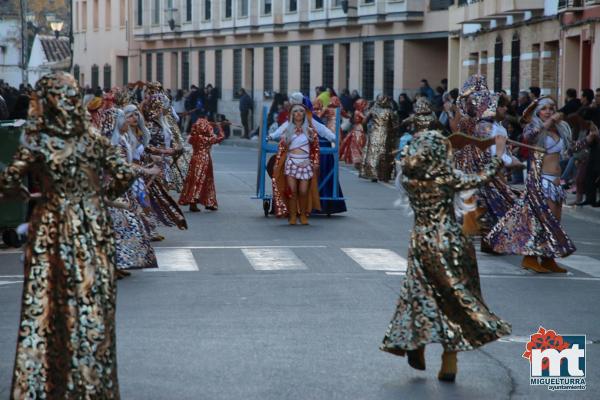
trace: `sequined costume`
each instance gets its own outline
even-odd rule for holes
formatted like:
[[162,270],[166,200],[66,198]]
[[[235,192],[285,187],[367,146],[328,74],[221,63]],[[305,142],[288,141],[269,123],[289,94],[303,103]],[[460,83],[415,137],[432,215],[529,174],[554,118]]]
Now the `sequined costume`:
[[353,165],[357,168],[359,168],[363,157],[363,149],[366,143],[366,136],[364,131],[363,124],[365,121],[365,115],[364,113],[369,103],[364,99],[357,99],[354,104],[353,124],[350,131],[343,140],[340,146],[340,160],[344,160],[346,164]]
[[185,205],[200,204],[208,208],[217,209],[218,205],[216,195],[213,171],[213,164],[211,154],[211,147],[215,144],[222,142],[224,139],[224,133],[222,128],[219,124],[219,132],[216,137],[213,132],[213,127],[207,119],[203,118],[199,118],[192,127],[191,133],[188,140],[193,148],[193,152],[187,176],[185,180],[179,201],[179,205]]
[[[552,192],[544,187],[544,177],[542,171],[543,153],[533,152],[526,184],[526,189],[522,196],[498,222],[487,235],[486,240],[490,243],[495,251],[506,254],[518,254],[528,256],[554,258],[565,257],[573,253],[576,249],[574,244],[561,227],[560,222],[552,212],[547,203],[549,196],[552,200]],[[534,143],[550,152],[555,143],[547,143],[547,138],[552,139],[544,130],[539,119],[527,125],[524,131],[524,137],[527,142]],[[570,139],[570,130],[567,124],[561,121],[558,125],[559,138],[567,143]]]
[[165,121],[168,125],[172,136],[172,147],[178,151],[170,160],[171,189],[179,193],[181,193],[185,179],[188,173],[188,169],[190,161],[190,156],[184,145],[182,135],[169,99],[163,95],[163,103],[165,107],[163,111],[165,116]]
[[113,89],[113,90],[104,94],[102,100],[102,106],[99,111],[100,131],[101,135],[110,139],[114,130],[116,122],[118,108],[116,106],[115,91],[116,93],[117,89]]
[[11,399],[119,399],[115,337],[115,242],[105,200],[101,195],[100,174],[108,174],[113,178],[103,194],[112,199],[124,194],[135,177],[134,169],[123,160],[106,138],[90,133],[81,104],[79,88],[75,79],[69,74],[59,72],[43,76],[37,83],[30,109],[30,119],[22,145],[18,149],[11,164],[0,175],[0,192],[18,189],[27,170],[34,170],[39,175],[44,198],[36,205],[31,216],[27,243],[24,252],[24,277],[21,315],[11,395]]
[[395,313],[385,335],[381,350],[403,356],[407,350],[414,350],[429,343],[442,343],[445,350],[454,351],[471,350],[511,333],[511,325],[502,320],[489,310],[482,297],[475,253],[472,243],[462,232],[462,228],[455,218],[454,197],[456,192],[475,188],[490,180],[500,167],[500,161],[494,157],[479,175],[466,174],[454,169],[448,156],[449,142],[439,132],[427,131],[416,136],[404,150],[401,163],[402,171],[398,178],[405,191],[415,216],[408,255],[408,266]]
[[368,132],[366,144],[359,176],[362,178],[380,180],[385,182],[390,180],[393,170],[394,157],[393,152],[397,147],[399,138],[398,135],[399,122],[397,114],[393,111],[389,98],[385,96],[380,96],[373,107],[367,113],[367,119],[370,119],[370,127]]

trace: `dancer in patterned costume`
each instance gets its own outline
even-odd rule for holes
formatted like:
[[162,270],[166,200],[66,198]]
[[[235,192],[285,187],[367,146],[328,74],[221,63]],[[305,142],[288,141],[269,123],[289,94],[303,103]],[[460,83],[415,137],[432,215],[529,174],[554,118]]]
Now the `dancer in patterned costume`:
[[[101,193],[113,199],[123,194],[141,170],[127,164],[108,140],[90,132],[81,103],[80,91],[76,80],[69,74],[58,72],[46,75],[37,82],[30,107],[30,117],[26,131],[12,163],[0,175],[0,192],[19,190],[26,172],[32,170],[39,174],[43,198],[34,209],[30,221],[28,240],[24,252],[24,275],[22,308],[11,394],[11,399],[86,399],[95,400],[120,399],[117,375],[115,333],[115,242],[106,203]],[[104,192],[99,185],[101,173],[114,178]]]
[[[501,165],[501,159],[494,157],[479,174],[466,174],[454,169],[449,156],[450,142],[436,131],[426,131],[417,135],[403,151],[398,183],[405,191],[415,216],[415,224],[412,233],[408,255],[408,267],[396,310],[384,338],[381,350],[403,357],[407,352],[409,365],[417,369],[425,369],[425,345],[432,343],[443,344],[442,366],[438,376],[439,380],[454,381],[457,371],[456,352],[472,350],[511,333],[511,326],[489,310],[482,296],[474,248],[470,240],[465,236],[455,217],[454,199],[457,192],[476,188],[494,177]],[[495,140],[500,151],[504,150],[506,139],[500,136]]]
[[207,209],[216,211],[218,208],[214,181],[212,157],[210,152],[213,145],[224,141],[224,132],[221,124],[216,124],[219,132],[217,136],[214,135],[213,125],[205,118],[199,118],[193,125],[189,139],[188,139],[193,148],[193,153],[188,172],[179,201],[179,205],[189,205],[190,211],[194,212],[201,211],[197,206],[198,203],[202,205]]
[[[110,203],[109,212],[112,219],[116,242],[116,265],[118,269],[118,277],[130,275],[126,270],[131,269],[154,268],[158,267],[154,250],[151,246],[147,230],[139,215],[143,212],[137,205],[134,187],[144,184],[136,180],[126,193]],[[129,134],[129,123],[123,110],[117,110],[116,115],[115,128],[111,137],[111,144],[119,149],[121,157],[131,164],[134,160],[133,156],[134,148],[131,143],[132,139]]]
[[365,121],[365,111],[368,106],[368,102],[364,99],[360,98],[354,102],[354,113],[352,119],[353,124],[351,130],[343,140],[340,146],[340,160],[343,160],[347,164],[359,169],[363,156],[363,149],[366,143],[366,136],[364,131],[363,124]]
[[533,103],[524,115],[533,114],[532,120],[524,130],[525,141],[544,149],[546,153],[534,152],[524,194],[499,222],[492,229],[486,238],[498,253],[524,255],[522,267],[540,273],[556,272],[564,274],[567,270],[558,266],[554,259],[568,256],[577,249],[560,225],[562,203],[565,198],[565,191],[560,185],[560,152],[570,146],[571,132],[568,124],[562,121],[562,114],[557,112],[555,102],[548,96]]
[[398,135],[399,122],[397,114],[393,111],[390,98],[384,95],[379,95],[373,107],[367,112],[366,119],[370,121],[371,127],[369,130],[362,163],[359,176],[366,179],[370,179],[375,182],[378,180],[386,182],[389,181],[393,172],[393,164],[394,160],[393,151],[397,148],[399,136]]

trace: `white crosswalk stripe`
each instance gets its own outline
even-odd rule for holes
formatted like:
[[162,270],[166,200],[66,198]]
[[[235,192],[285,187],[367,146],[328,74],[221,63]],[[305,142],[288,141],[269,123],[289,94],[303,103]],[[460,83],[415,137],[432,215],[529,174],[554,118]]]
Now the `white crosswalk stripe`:
[[556,259],[557,262],[566,266],[572,268],[590,275],[594,277],[600,277],[600,261],[591,257],[579,255],[572,255],[568,257],[563,259]]
[[342,248],[341,250],[349,256],[365,270],[374,271],[384,271],[405,272],[407,267],[407,260],[391,250],[387,249],[359,248]]
[[13,284],[21,283],[24,281],[20,280],[17,280],[13,281],[0,281],[0,286],[8,285]]
[[476,256],[477,258],[478,268],[480,275],[501,275],[505,274],[510,275],[531,275],[532,273],[524,269],[519,266],[507,261],[501,256],[493,255],[477,252]]
[[167,249],[155,248],[155,251],[159,268],[148,269],[144,271],[198,271],[198,266],[191,250],[187,249],[175,249],[171,248]]
[[292,250],[287,248],[243,248],[242,251],[245,256],[254,269],[260,271],[287,270],[300,270],[307,269],[306,265],[302,262]]

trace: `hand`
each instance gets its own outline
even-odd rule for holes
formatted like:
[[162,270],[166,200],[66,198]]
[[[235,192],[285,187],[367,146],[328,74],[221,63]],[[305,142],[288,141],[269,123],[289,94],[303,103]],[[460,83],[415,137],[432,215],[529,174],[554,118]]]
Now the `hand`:
[[162,157],[158,155],[152,155],[150,156],[152,161],[156,163],[159,163],[163,161]]
[[161,169],[157,166],[154,166],[150,168],[143,168],[143,172],[147,175],[154,176],[158,175],[161,173]]
[[505,152],[507,140],[508,139],[504,136],[499,135],[495,137],[496,151],[496,153],[497,157],[501,157]]

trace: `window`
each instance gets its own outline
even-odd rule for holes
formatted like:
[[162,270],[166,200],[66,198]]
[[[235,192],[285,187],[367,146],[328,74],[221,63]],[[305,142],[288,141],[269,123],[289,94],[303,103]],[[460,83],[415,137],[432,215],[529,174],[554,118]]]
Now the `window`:
[[125,27],[126,23],[126,0],[119,0],[120,5],[119,18],[119,26],[121,27]]
[[480,62],[480,74],[483,75],[487,77],[488,75],[488,68],[487,64],[488,56],[488,52],[486,51],[482,51],[480,57],[479,56]]
[[349,85],[350,79],[350,44],[346,43],[348,44],[343,44],[345,51],[345,88],[350,89]]
[[512,40],[511,47],[511,82],[510,87],[511,93],[511,97],[517,98],[519,90],[520,84],[520,39],[517,33],[515,33]]
[[264,1],[263,6],[263,15],[270,15],[272,11],[272,0],[262,0]]
[[384,42],[384,58],[383,62],[384,72],[383,76],[384,80],[383,85],[383,90],[384,94],[393,98],[394,94],[394,41],[390,40]]
[[186,0],[186,21],[191,21],[192,19],[192,0]]
[[111,25],[111,16],[112,12],[111,7],[111,0],[105,0],[105,27],[106,29],[110,29]]
[[495,44],[494,61],[494,91],[499,93],[502,89],[502,78],[503,56],[503,47],[502,38],[498,37]]
[[122,72],[122,83],[121,81],[122,86],[126,86],[129,82],[128,67],[129,67],[128,62],[128,57],[124,56],[126,57],[119,57],[121,58]]
[[151,82],[152,80],[152,53],[147,53],[146,56],[146,81]]
[[176,52],[171,52],[170,63],[171,63],[170,67],[171,79],[171,85],[173,86],[173,90],[179,88],[180,81],[179,76],[180,72],[179,67],[179,54]]
[[373,100],[374,94],[374,77],[375,73],[374,68],[374,42],[363,42],[363,65],[362,84],[363,97],[369,100]]
[[306,45],[307,46],[301,46],[300,51],[301,51],[300,58],[300,89],[302,93],[306,96],[310,96],[310,46]]
[[154,0],[153,13],[152,23],[155,24],[159,24],[160,22],[160,0]]
[[162,83],[164,78],[164,73],[163,69],[164,63],[164,57],[163,53],[157,53],[156,56],[156,79],[157,81]]
[[334,72],[334,45],[323,45],[322,52],[323,61],[322,68],[323,85],[327,88],[333,88]]
[[248,0],[239,0],[239,16],[242,17],[247,17],[248,15]]
[[264,91],[272,95],[273,89],[273,48],[269,47],[264,49]]
[[341,7],[341,0],[333,0],[333,7]]
[[363,3],[366,4],[374,4],[375,2],[375,0],[363,0]]
[[189,72],[190,68],[189,61],[189,52],[183,50],[182,55],[181,67],[182,81],[181,88],[185,90],[189,89],[190,79]]
[[219,97],[220,98],[222,90],[222,50],[216,50],[215,53],[215,86],[218,88],[217,93]]
[[111,67],[108,63],[104,65],[103,70],[103,80],[104,88],[109,89],[110,89],[112,85],[111,82]]
[[296,12],[297,10],[297,0],[289,0],[288,11],[291,12]]
[[211,18],[211,0],[205,0],[204,3],[204,20],[210,20]]
[[79,9],[79,3],[75,3],[75,32],[78,32],[80,28],[80,24],[79,22],[80,18]]
[[280,93],[287,94],[288,90],[288,47],[280,47],[279,52],[279,71],[280,69],[279,78],[279,89]]
[[233,55],[233,84],[234,98],[239,98],[238,92],[242,85],[242,49],[235,49]]
[[73,68],[73,74],[76,81],[79,82],[80,76],[80,68],[78,64],[75,64]]
[[200,50],[202,51],[199,51],[199,87],[203,88],[206,84],[206,54],[204,50]]
[[144,25],[143,24],[143,0],[137,0],[137,14],[136,22],[138,26]]
[[99,0],[93,0],[93,28],[94,30],[98,30],[99,28]]
[[314,9],[323,9],[323,0],[315,0],[314,3]]
[[231,18],[232,16],[232,1],[234,0],[225,0],[225,18]]
[[86,31],[87,27],[87,1],[83,1],[81,4],[81,14],[82,30],[85,31]]
[[99,86],[99,69],[98,65],[94,64],[91,68],[91,85],[94,90]]

